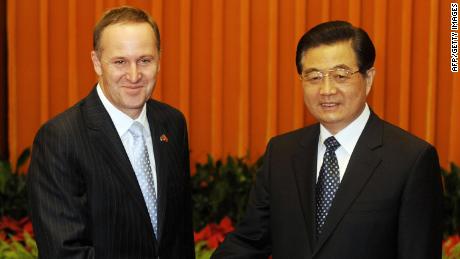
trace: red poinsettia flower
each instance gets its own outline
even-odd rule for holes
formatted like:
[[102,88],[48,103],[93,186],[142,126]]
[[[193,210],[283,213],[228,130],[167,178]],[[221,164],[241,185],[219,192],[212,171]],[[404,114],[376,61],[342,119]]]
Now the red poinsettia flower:
[[33,233],[32,224],[29,218],[25,217],[19,220],[16,220],[12,218],[7,216],[3,216],[0,220],[0,239],[7,241],[11,240],[20,241],[24,241],[24,235],[26,231],[33,238]]
[[21,224],[23,231],[27,232],[28,234],[32,236],[34,235],[33,230],[32,222],[31,222],[29,218],[26,217],[21,220]]
[[221,229],[222,229],[224,234],[226,234],[234,230],[233,224],[230,218],[228,217],[224,217],[221,221],[219,225]]
[[453,235],[455,236],[451,236],[447,239],[443,241],[443,245],[445,252],[447,256],[450,256],[452,253],[453,248],[458,244],[460,244],[460,236],[458,235]]
[[199,241],[204,240],[206,241],[209,248],[214,249],[221,243],[222,243],[226,235],[230,232],[234,230],[234,228],[230,218],[228,217],[224,217],[219,224],[210,223],[204,228],[202,230],[195,234],[195,242]]
[[16,220],[7,216],[3,216],[0,222],[0,230],[8,230],[13,232],[17,232],[21,230],[19,222]]
[[209,224],[205,226],[201,231],[197,232],[194,233],[194,239],[195,243],[199,241],[208,239],[211,234],[211,228],[210,224]]

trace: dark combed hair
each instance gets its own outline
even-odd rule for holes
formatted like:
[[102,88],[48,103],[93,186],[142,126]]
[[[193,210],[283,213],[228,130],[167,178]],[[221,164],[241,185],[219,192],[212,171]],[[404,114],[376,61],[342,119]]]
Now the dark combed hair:
[[331,45],[340,42],[351,40],[352,47],[356,55],[359,70],[361,74],[365,74],[367,70],[373,67],[375,59],[375,48],[369,36],[363,29],[355,27],[348,22],[342,21],[331,21],[322,23],[312,28],[303,35],[299,41],[296,52],[296,65],[298,74],[302,74],[302,63],[301,65],[302,58],[306,51],[312,48],[322,45]]
[[100,40],[103,30],[110,25],[124,23],[148,23],[153,30],[156,38],[158,51],[160,51],[160,36],[159,29],[155,21],[144,11],[138,8],[127,6],[123,6],[117,8],[111,9],[106,12],[94,27],[93,36],[93,48],[96,52],[100,50]]

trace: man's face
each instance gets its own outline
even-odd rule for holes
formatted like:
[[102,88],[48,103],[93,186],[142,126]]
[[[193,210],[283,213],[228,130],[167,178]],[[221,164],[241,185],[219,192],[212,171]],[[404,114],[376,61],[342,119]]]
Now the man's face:
[[[313,83],[303,80],[302,83],[305,104],[312,115],[333,134],[335,134],[344,128],[360,115],[365,106],[367,96],[371,88],[375,70],[372,68],[367,71],[366,76],[364,76],[358,72],[350,75],[348,79],[341,83],[340,77],[334,77],[331,73],[318,82]],[[322,45],[312,48],[305,52],[301,60],[302,66],[304,72],[313,71],[327,71],[333,69],[340,69],[351,72],[357,71],[358,69],[356,56],[349,41],[335,43],[331,45]]]
[[110,25],[103,30],[100,40],[100,50],[97,52],[93,51],[91,55],[95,71],[99,77],[99,82],[105,95],[112,104],[120,110],[132,118],[137,118],[142,110],[144,104],[150,97],[153,91],[156,81],[159,68],[159,53],[157,49],[157,44],[153,30],[148,23],[122,23]]

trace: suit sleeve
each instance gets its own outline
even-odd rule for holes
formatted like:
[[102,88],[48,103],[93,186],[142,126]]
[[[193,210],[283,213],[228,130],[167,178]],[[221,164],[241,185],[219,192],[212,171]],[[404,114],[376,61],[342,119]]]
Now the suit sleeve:
[[195,258],[194,242],[192,216],[192,205],[191,190],[190,167],[189,151],[187,125],[183,117],[184,132],[183,130],[183,163],[185,184],[184,201],[184,212],[182,213],[184,222],[184,231],[183,235],[185,239],[184,246],[184,250],[186,254],[187,258]]
[[75,154],[72,149],[71,134],[67,131],[48,124],[43,127],[38,133],[33,144],[31,162],[29,169],[27,186],[31,218],[36,237],[40,258],[58,259],[77,258],[94,258],[94,250],[88,236],[88,219],[87,196],[83,177],[78,174],[78,167],[73,158]]
[[398,253],[398,258],[415,258],[424,259],[441,258],[442,226],[442,190],[440,169],[437,152],[431,145],[425,150],[424,150],[413,165],[403,193],[399,216]]
[[231,259],[245,259],[268,258],[271,252],[270,235],[269,220],[270,222],[270,194],[269,190],[270,160],[270,145],[269,143],[264,158],[264,163],[261,170],[257,174],[256,182],[251,191],[245,215],[234,232],[228,234],[223,243],[217,249],[211,258],[216,259],[224,258]]

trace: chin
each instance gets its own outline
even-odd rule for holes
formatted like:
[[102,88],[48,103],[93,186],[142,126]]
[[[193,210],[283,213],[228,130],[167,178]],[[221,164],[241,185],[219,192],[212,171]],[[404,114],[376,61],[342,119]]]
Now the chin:
[[148,98],[143,94],[142,95],[130,96],[126,96],[125,98],[125,102],[127,105],[134,106],[145,103],[146,102]]
[[323,111],[317,114],[320,116],[317,116],[325,121],[335,121],[341,118],[341,114],[335,111],[334,112],[330,111]]
[[138,101],[134,102],[132,101],[130,102],[124,102],[124,105],[123,106],[127,109],[141,109],[143,106],[145,102],[143,101]]
[[323,116],[317,120],[319,121],[323,124],[334,124],[338,123],[342,121],[342,118],[341,118],[337,116]]

